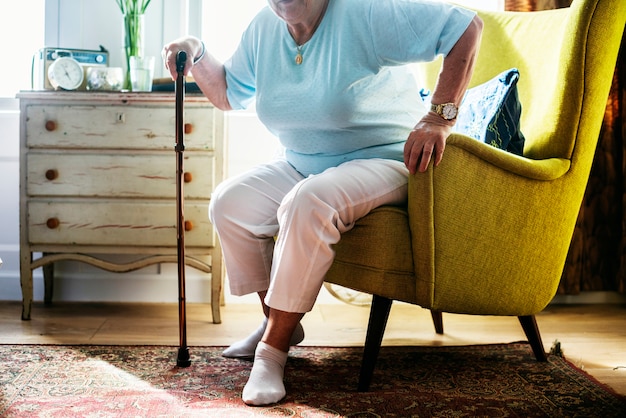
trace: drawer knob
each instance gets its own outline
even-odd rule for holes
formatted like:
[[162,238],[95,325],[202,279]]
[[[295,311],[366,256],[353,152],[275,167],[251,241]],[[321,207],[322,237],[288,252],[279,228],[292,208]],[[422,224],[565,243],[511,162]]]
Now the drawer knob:
[[184,227],[185,231],[191,231],[193,228],[193,223],[190,221],[185,221],[184,223]]
[[190,123],[185,123],[184,126],[184,132],[185,134],[189,134],[192,133],[193,129],[193,125]]
[[55,131],[57,127],[57,125],[55,121],[49,120],[45,122],[45,129],[50,132]]
[[185,172],[183,176],[184,180],[185,183],[189,183],[191,182],[193,178],[192,173],[188,172]]
[[46,226],[50,229],[55,229],[59,227],[60,223],[59,219],[57,218],[49,218],[46,223]]
[[50,169],[46,171],[45,175],[46,179],[51,181],[57,179],[58,177],[58,171],[55,169]]

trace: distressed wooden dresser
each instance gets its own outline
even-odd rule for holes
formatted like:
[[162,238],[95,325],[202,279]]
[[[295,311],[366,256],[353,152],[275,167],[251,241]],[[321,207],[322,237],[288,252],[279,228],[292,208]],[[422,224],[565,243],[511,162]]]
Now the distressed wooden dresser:
[[[20,92],[20,255],[23,302],[22,319],[30,319],[33,296],[33,270],[42,266],[45,286],[44,302],[51,303],[55,261],[75,259],[115,273],[129,272],[152,264],[177,262],[177,237],[175,129],[175,98],[173,93],[65,92]],[[184,168],[185,264],[211,274],[211,296],[213,323],[220,323],[220,299],[223,280],[221,250],[215,233],[208,219],[208,205],[212,190],[224,177],[225,155],[224,115],[203,96],[187,94],[184,107],[185,136]],[[130,254],[133,261],[121,263],[110,262],[111,254]],[[172,290],[177,291],[177,277],[172,277]],[[35,260],[34,253],[42,255]]]

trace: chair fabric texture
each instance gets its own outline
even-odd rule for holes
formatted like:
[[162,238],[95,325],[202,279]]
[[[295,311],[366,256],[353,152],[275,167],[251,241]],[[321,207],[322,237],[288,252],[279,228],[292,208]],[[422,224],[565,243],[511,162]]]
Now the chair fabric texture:
[[[542,311],[556,294],[592,163],[626,18],[626,2],[622,0],[575,0],[569,8],[536,12],[506,12],[478,11],[484,23],[482,42],[470,87],[480,86],[507,69],[518,68],[520,75],[517,87],[522,108],[521,127],[525,140],[523,155],[518,156],[456,132],[449,137],[443,159],[438,167],[409,176],[408,207],[381,207],[360,220],[335,246],[336,256],[325,281],[363,292],[415,304],[434,311],[482,315],[530,316]],[[434,85],[440,65],[438,61],[421,67],[421,75],[428,89]]]

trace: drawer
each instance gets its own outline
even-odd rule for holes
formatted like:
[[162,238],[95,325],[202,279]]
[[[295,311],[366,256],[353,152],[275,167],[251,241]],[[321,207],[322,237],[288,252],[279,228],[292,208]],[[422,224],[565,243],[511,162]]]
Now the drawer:
[[[79,152],[60,153],[31,151],[26,156],[27,194],[31,196],[68,196],[132,198],[176,198],[176,167],[177,157],[176,153],[138,153],[125,155],[105,153],[99,154],[87,154]],[[211,153],[186,153],[183,165],[185,182],[183,186],[184,193],[186,198],[208,199],[214,187],[215,172],[215,158]]]
[[[26,107],[26,143],[28,147],[141,149],[174,149],[175,140],[175,109],[173,105],[169,107],[129,106],[115,105],[103,106],[69,105],[31,105]],[[184,139],[186,150],[213,150],[215,146],[216,111],[213,107],[187,107],[183,116],[186,132]]]
[[[30,201],[27,208],[29,244],[86,245],[113,246],[177,247],[176,229],[177,213],[175,202],[138,202],[134,201],[118,202],[81,201],[77,199],[73,201]],[[208,202],[185,202],[184,215],[189,229],[185,233],[185,247],[213,247],[215,238],[212,226],[208,218]]]

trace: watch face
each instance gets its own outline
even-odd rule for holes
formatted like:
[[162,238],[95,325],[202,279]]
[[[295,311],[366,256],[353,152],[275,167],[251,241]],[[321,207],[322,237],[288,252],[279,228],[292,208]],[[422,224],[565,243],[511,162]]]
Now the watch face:
[[84,72],[82,67],[75,59],[68,57],[63,57],[54,61],[48,68],[48,77],[50,82],[53,87],[68,90],[73,90],[77,88],[82,84],[84,77]]
[[452,104],[445,104],[443,107],[442,112],[442,116],[446,119],[450,120],[455,118],[457,115],[457,107]]

